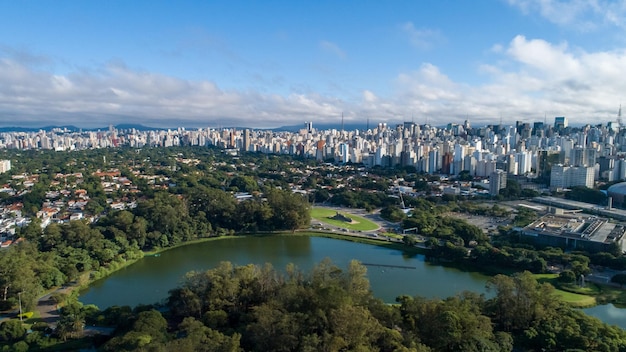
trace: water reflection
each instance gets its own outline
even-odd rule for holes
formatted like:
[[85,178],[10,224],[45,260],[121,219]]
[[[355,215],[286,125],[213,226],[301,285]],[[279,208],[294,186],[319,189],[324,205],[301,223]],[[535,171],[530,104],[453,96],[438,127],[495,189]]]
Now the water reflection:
[[[345,269],[352,258],[368,264],[367,273],[374,295],[391,304],[399,294],[418,295],[430,298],[444,298],[466,291],[485,293],[485,284],[488,277],[479,273],[464,271],[455,268],[427,262],[423,255],[409,254],[402,251],[376,246],[327,238],[300,236],[258,237],[231,238],[180,247],[163,253],[158,257],[146,257],[135,264],[95,283],[81,294],[81,301],[86,304],[95,304],[102,309],[115,305],[134,305],[159,302],[166,298],[169,290],[177,286],[185,273],[192,270],[206,270],[216,266],[222,261],[230,261],[238,265],[271,263],[275,268],[282,270],[291,262],[303,271],[307,271],[328,256],[336,266]],[[586,313],[610,324],[626,328],[626,311],[609,304],[582,310]]]
[[606,305],[600,305],[590,308],[582,309],[585,313],[591,316],[598,318],[607,324],[616,325],[626,330],[626,309],[616,307],[612,304],[608,304]]
[[[367,267],[368,275],[374,295],[388,302],[395,302],[396,297],[404,294],[443,298],[457,294],[465,290],[483,293],[487,277],[478,273],[464,272],[455,268],[449,268],[425,262],[423,255],[407,255],[401,251],[370,245],[327,238],[300,236],[273,236],[269,237],[252,237],[225,239],[176,248],[163,253],[158,257],[147,257],[133,265],[95,283],[81,294],[81,301],[86,304],[95,304],[102,309],[115,305],[130,305],[147,304],[161,301],[167,297],[167,292],[179,284],[181,277],[187,272],[193,270],[205,270],[216,266],[222,261],[230,261],[237,265],[270,263],[276,268],[282,270],[291,262],[303,271],[307,271],[326,257],[330,258],[335,265],[345,269],[350,260],[354,259],[375,265]],[[413,269],[375,266],[379,265],[415,267]]]

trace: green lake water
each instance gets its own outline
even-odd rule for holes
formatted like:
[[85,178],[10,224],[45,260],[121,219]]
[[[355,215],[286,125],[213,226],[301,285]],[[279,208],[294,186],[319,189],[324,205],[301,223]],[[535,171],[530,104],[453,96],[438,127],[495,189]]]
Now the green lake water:
[[[443,298],[455,295],[465,290],[486,294],[485,286],[488,276],[478,273],[427,263],[423,255],[406,255],[401,251],[373,245],[320,237],[282,235],[278,236],[227,238],[183,246],[166,251],[157,256],[144,258],[136,263],[92,284],[89,288],[81,292],[80,299],[84,304],[94,304],[103,309],[112,306],[147,304],[164,301],[169,290],[177,286],[185,273],[192,270],[206,270],[216,266],[222,261],[229,261],[238,265],[271,263],[275,268],[282,269],[292,262],[305,272],[327,257],[344,270],[351,259],[355,259],[367,264],[368,276],[374,295],[391,304],[399,294],[418,295],[430,298]],[[626,311],[609,305],[584,309],[587,313],[609,323],[626,328]],[[388,266],[399,266],[412,268],[397,268]]]

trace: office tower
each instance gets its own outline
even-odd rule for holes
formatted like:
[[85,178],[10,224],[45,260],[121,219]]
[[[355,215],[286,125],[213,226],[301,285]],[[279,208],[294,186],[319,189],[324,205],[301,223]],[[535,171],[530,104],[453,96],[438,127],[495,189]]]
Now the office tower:
[[441,168],[443,174],[450,174],[452,170],[451,171],[451,166],[453,161],[453,157],[451,152],[447,152],[443,154]]
[[539,137],[543,137],[545,134],[545,127],[543,122],[535,122],[534,121],[532,134]]
[[251,138],[249,129],[245,129],[243,135],[243,141],[242,150],[247,152],[248,151],[250,150]]
[[568,127],[568,122],[566,117],[555,117],[554,128],[555,130],[559,131]]
[[507,174],[505,171],[497,169],[489,175],[490,191],[490,195],[494,196],[498,195],[500,189],[505,188],[507,183]]

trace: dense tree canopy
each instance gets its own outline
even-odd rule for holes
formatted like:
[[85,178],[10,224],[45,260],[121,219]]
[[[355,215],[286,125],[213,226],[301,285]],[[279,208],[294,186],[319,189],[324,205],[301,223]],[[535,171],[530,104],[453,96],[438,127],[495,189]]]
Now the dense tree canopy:
[[129,320],[103,348],[107,351],[161,350],[192,351],[476,351],[502,351],[527,350],[560,351],[571,349],[590,351],[622,351],[626,349],[626,332],[616,327],[611,327],[566,306],[554,297],[554,290],[549,284],[540,284],[528,273],[493,277],[487,285],[494,295],[490,298],[467,292],[445,299],[399,296],[396,305],[387,305],[372,296],[364,266],[353,260],[344,271],[327,260],[305,273],[290,265],[282,272],[269,266],[234,266],[226,261],[209,271],[188,273],[180,286],[170,291],[167,314],[147,309],[103,312],[110,319],[120,314]]

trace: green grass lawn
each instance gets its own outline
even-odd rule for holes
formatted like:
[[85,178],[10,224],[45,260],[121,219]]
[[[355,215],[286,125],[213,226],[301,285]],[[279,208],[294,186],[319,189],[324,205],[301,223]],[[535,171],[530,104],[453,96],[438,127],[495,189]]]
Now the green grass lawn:
[[565,302],[575,307],[589,307],[597,304],[596,295],[599,293],[596,284],[589,284],[583,288],[572,285],[564,285],[558,282],[558,274],[535,274],[534,276],[537,281],[541,283],[549,283],[555,287],[557,296],[561,298]]
[[351,230],[359,231],[366,231],[375,230],[380,227],[375,223],[362,217],[342,212],[339,213],[353,220],[353,223],[348,223],[344,221],[331,219],[336,213],[336,211],[332,209],[317,207],[313,207],[311,211],[311,217],[316,220],[334,226],[344,228]]
[[578,294],[561,290],[556,288],[556,293],[558,297],[559,297],[565,302],[569,304],[574,307],[588,307],[595,306],[597,303],[595,297],[591,296]]

